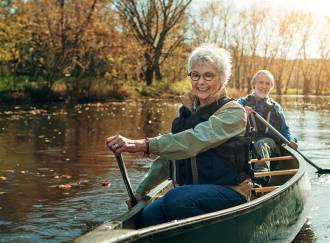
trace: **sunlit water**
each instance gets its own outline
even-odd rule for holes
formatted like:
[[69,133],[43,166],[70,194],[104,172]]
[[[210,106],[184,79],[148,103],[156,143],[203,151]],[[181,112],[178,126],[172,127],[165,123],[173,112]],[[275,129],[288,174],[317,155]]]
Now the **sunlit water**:
[[[168,131],[173,116],[178,105],[177,101],[149,100],[147,101],[137,101],[89,104],[72,106],[63,104],[38,107],[0,107],[0,242],[68,242],[103,222],[115,217],[127,210],[124,202],[127,196],[114,156],[105,148],[104,141],[108,135],[120,133],[135,138],[150,137]],[[330,98],[281,97],[278,101],[285,107],[287,119],[293,133],[299,141],[300,151],[321,167],[329,168],[330,134]],[[298,236],[295,242],[330,242],[330,175],[317,176],[313,167],[308,166],[312,187],[311,197],[312,205],[309,222]],[[150,165],[140,154],[123,154],[133,186],[137,185]],[[104,182],[111,184],[104,187]]]

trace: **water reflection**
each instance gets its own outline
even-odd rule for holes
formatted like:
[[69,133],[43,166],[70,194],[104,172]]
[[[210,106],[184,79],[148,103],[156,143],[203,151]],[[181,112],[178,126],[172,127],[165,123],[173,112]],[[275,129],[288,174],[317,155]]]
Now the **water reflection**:
[[[7,241],[68,241],[97,225],[126,211],[125,200],[127,196],[114,156],[105,148],[104,141],[107,136],[119,133],[128,136],[137,138],[154,136],[169,131],[170,124],[178,105],[176,102],[160,100],[142,100],[136,101],[88,104],[72,106],[67,104],[36,107],[0,107],[0,235],[2,240]],[[300,148],[310,158],[326,168],[330,167],[327,159],[330,146],[329,129],[330,113],[329,109],[330,99],[322,97],[292,97],[285,96],[276,98],[285,108],[288,122],[299,142]],[[329,177],[318,178],[310,167],[310,172],[316,208],[313,208],[310,228],[303,231],[317,232],[315,238],[320,242],[326,242],[326,235],[330,235],[329,222],[330,215],[323,214],[329,198],[326,183]],[[141,154],[124,154],[133,186],[138,184],[150,164]],[[112,185],[108,187],[102,186],[101,182],[108,182]],[[69,189],[61,189],[58,185],[69,185]],[[322,234],[319,229],[326,230]]]
[[314,232],[311,226],[311,224],[308,220],[308,222],[306,222],[301,231],[295,238],[293,242],[291,243],[309,243],[314,242],[316,241],[316,237]]

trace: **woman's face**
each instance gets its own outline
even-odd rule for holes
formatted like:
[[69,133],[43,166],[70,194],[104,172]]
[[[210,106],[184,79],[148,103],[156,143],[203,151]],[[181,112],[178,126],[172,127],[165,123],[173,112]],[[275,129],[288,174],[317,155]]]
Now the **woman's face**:
[[220,89],[223,84],[223,82],[221,78],[221,76],[215,67],[211,64],[200,64],[194,66],[190,74],[191,81],[192,85],[192,93],[199,98],[201,105],[206,102],[209,97],[213,94]]
[[270,92],[272,88],[272,84],[268,77],[265,75],[260,75],[257,79],[254,85],[254,87],[257,98],[262,99],[269,95]]

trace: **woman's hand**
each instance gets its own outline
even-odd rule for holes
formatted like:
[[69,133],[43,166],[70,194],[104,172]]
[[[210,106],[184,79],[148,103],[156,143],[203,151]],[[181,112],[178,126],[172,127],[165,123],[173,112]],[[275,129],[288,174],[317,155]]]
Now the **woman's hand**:
[[291,141],[289,145],[289,146],[295,150],[297,150],[298,146],[298,144],[292,141]]
[[248,106],[245,106],[244,108],[247,115],[248,116],[252,113],[256,112],[255,111],[252,107]]
[[138,152],[146,152],[147,148],[147,146],[146,139],[133,140],[120,135],[117,135],[109,137],[106,140],[106,144],[109,149],[116,154],[119,154],[123,152],[135,153]]
[[[134,194],[134,195],[136,199],[137,202],[141,201],[143,198],[142,194],[137,192]],[[126,201],[126,203],[128,207],[128,209],[132,208],[132,203],[130,199]]]

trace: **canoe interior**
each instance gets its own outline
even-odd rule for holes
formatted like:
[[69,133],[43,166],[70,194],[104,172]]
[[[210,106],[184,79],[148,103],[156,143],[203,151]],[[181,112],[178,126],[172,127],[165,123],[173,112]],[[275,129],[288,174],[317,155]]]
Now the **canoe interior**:
[[[260,197],[256,197],[249,202],[232,208],[181,220],[178,220],[137,230],[135,228],[135,219],[145,206],[165,193],[172,188],[173,184],[170,180],[165,181],[152,190],[148,195],[146,200],[141,201],[131,210],[119,217],[109,222],[103,224],[94,230],[76,239],[76,242],[164,242],[218,242],[219,227],[220,225],[222,234],[222,242],[264,242],[280,236],[293,238],[297,232],[288,232],[288,226],[297,222],[299,217],[304,209],[304,203],[308,195],[310,187],[303,160],[295,151],[285,145],[282,150],[282,155],[293,155],[295,159],[289,160],[272,162],[272,170],[278,170],[299,169],[295,175],[286,175],[272,176],[268,186],[281,186],[275,190]],[[300,222],[301,226],[306,221]],[[278,232],[273,232],[275,227]],[[239,234],[236,232],[239,228]]]

